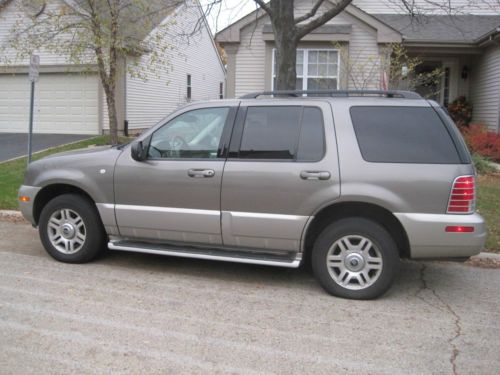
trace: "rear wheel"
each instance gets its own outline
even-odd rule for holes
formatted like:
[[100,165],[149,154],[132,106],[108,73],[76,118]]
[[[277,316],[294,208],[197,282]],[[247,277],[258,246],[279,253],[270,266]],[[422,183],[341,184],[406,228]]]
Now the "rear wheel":
[[345,298],[356,299],[371,299],[376,298],[386,292],[392,284],[399,265],[399,257],[396,245],[391,235],[380,225],[370,220],[361,218],[348,218],[339,220],[326,227],[317,238],[312,251],[312,264],[314,275],[326,291],[333,295]]
[[60,261],[70,263],[82,263],[90,261],[96,257],[105,247],[106,243],[105,233],[95,206],[91,201],[81,195],[73,194],[65,194],[52,199],[43,209],[40,216],[39,225],[39,232],[41,240],[47,252],[54,258]]

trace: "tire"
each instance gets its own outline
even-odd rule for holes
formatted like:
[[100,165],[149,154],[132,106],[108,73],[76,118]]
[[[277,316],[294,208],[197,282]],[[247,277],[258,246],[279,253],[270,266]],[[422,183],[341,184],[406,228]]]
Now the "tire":
[[96,258],[106,246],[106,235],[98,213],[93,202],[81,195],[75,194],[65,194],[56,197],[46,204],[41,213],[39,223],[39,233],[42,244],[48,253],[56,260],[67,263],[83,263],[88,262]]
[[363,300],[376,298],[384,294],[392,284],[399,267],[399,255],[395,241],[385,228],[373,221],[362,217],[352,217],[338,220],[327,226],[320,234],[316,240],[312,250],[311,260],[314,275],[323,288],[329,293],[342,298]]

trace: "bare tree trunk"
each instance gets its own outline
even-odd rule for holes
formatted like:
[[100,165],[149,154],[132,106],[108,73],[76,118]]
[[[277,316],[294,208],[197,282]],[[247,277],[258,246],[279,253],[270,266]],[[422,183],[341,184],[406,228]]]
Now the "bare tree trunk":
[[116,99],[115,95],[118,55],[117,50],[118,28],[118,1],[114,0],[111,4],[110,8],[111,18],[111,35],[109,49],[109,93],[107,93],[108,112],[110,131],[111,144],[118,144],[118,126],[116,108]]
[[101,81],[104,91],[106,97],[106,101],[108,109],[108,115],[110,134],[110,142],[113,144],[118,144],[118,127],[116,107],[115,94],[115,88],[114,77],[108,77],[105,70],[104,65],[104,61],[102,55],[102,48],[96,48],[96,52],[99,70]]
[[105,90],[107,106],[108,108],[108,115],[110,134],[110,141],[113,145],[118,144],[118,125],[116,108],[114,87],[112,90]]
[[276,82],[275,89],[284,90],[296,90],[296,50],[298,42],[294,32],[295,28],[293,8],[293,3],[288,0],[275,0],[270,2],[270,6],[275,17],[271,17],[275,37],[276,55]]
[[271,0],[267,2],[264,0],[254,0],[269,16],[272,23],[275,40],[276,56],[276,84],[274,88],[278,90],[296,90],[296,49],[300,40],[309,33],[315,29],[323,25],[344,10],[353,0],[338,0],[327,10],[317,15],[318,10],[327,0],[316,0],[311,7],[310,11],[298,17],[294,18],[294,0]]
[[108,115],[110,134],[110,142],[113,144],[118,144],[118,127],[115,98],[115,83],[116,73],[117,53],[116,49],[117,27],[117,19],[116,8],[113,8],[117,3],[109,3],[112,18],[111,23],[111,32],[112,34],[109,49],[109,73],[107,73],[102,43],[103,39],[102,35],[101,24],[99,23],[97,14],[92,3],[89,3],[91,11],[91,19],[95,41],[94,51],[97,59],[98,70],[103,88],[106,96],[106,100],[108,108]]

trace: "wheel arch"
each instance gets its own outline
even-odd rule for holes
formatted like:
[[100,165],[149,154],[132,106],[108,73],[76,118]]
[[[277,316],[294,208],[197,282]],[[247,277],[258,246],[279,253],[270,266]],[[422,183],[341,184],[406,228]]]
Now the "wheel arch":
[[33,218],[36,224],[38,225],[41,212],[47,203],[54,198],[63,194],[75,194],[82,195],[94,204],[96,203],[93,198],[85,191],[77,186],[65,183],[56,183],[45,186],[41,189],[36,196],[33,207]]
[[410,258],[410,246],[408,236],[403,226],[394,214],[385,208],[375,204],[362,202],[341,202],[339,203],[334,203],[321,209],[308,224],[304,231],[302,244],[302,248],[306,258],[310,256],[311,250],[315,240],[324,228],[333,222],[343,218],[354,217],[361,217],[373,220],[381,225],[388,231],[395,241],[401,258]]

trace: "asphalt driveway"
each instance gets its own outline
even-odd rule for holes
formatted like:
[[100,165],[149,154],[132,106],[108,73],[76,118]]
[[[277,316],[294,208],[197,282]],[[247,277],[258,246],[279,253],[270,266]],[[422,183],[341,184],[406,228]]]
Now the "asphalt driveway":
[[28,225],[0,221],[0,372],[7,374],[74,373],[226,374],[500,374],[500,270],[477,268],[451,262],[404,262],[396,284],[387,295],[377,301],[351,301],[327,296],[305,269],[294,270],[116,252],[112,252],[96,262],[80,265],[58,263],[46,255],[41,246],[36,231]]
[[[27,155],[28,151],[28,133],[0,133],[0,162],[22,156]],[[88,135],[58,134],[34,134],[32,144],[34,152],[40,151],[49,148],[62,145],[73,142],[90,138],[94,136]]]

